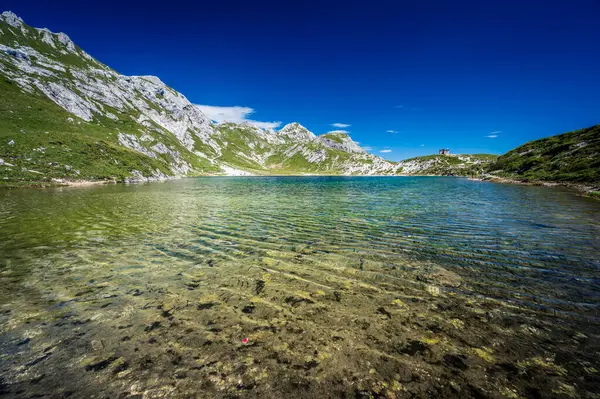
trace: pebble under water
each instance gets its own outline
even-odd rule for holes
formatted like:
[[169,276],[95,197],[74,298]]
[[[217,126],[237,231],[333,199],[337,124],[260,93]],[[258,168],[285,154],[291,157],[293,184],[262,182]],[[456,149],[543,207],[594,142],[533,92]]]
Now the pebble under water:
[[534,398],[539,397],[600,398],[600,203],[564,189],[487,183],[458,178],[418,177],[215,177],[186,179],[141,185],[117,185],[75,188],[0,190],[0,396],[19,398],[42,397],[103,398],[244,398],[411,397]]

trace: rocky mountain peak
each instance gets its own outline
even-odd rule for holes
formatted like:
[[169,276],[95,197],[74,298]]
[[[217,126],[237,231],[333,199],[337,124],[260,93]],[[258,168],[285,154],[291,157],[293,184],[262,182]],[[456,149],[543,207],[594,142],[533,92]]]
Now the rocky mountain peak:
[[308,140],[312,140],[316,138],[316,135],[297,122],[293,122],[286,125],[281,129],[279,130],[278,134],[284,135],[295,140],[304,141]]
[[[4,11],[0,17],[0,22],[4,22],[12,27],[19,28],[22,35],[27,36],[27,40],[38,39],[55,49],[57,49],[64,54],[72,53],[76,53],[77,49],[74,43],[66,33],[54,33],[46,28],[34,28],[32,36],[32,30],[25,24],[23,20],[14,13],[10,11]],[[82,55],[87,58],[92,58],[82,52]],[[11,30],[12,34],[17,34],[17,32]]]
[[342,131],[333,131],[322,135],[317,138],[326,146],[330,148],[341,150],[350,153],[366,153],[366,151],[362,148],[354,141],[350,137],[346,132]]
[[[0,15],[0,81],[10,90],[0,91],[0,99],[8,103],[28,104],[32,100],[52,116],[53,129],[43,124],[44,134],[32,135],[30,155],[8,158],[7,162],[29,170],[29,159],[39,169],[41,164],[35,159],[40,150],[48,147],[47,139],[56,131],[82,131],[70,138],[69,146],[74,148],[89,139],[85,132],[89,129],[104,135],[104,141],[112,143],[115,152],[101,152],[100,156],[107,167],[101,170],[116,170],[124,176],[161,178],[196,173],[223,173],[232,174],[263,173],[390,174],[396,169],[394,164],[368,154],[341,131],[320,138],[297,122],[288,124],[278,131],[260,128],[251,122],[214,124],[182,94],[169,87],[156,76],[124,76],[94,59],[79,47],[64,33],[54,33],[47,29],[30,27],[13,13],[5,12]],[[75,178],[91,176],[98,177],[98,170],[82,155],[76,169],[82,173]],[[15,125],[27,127],[29,115],[22,116],[16,113],[30,108],[22,106],[15,109]],[[0,154],[3,145],[12,146],[15,141],[0,142]],[[51,168],[54,163],[43,162]]]
[[22,19],[12,12],[10,11],[4,11],[1,15],[1,19],[8,24],[14,27],[19,27],[23,26],[24,23]]
[[76,50],[75,44],[73,42],[69,37],[69,36],[64,33],[61,32],[56,34],[56,36],[58,40],[61,44],[65,45],[70,52],[75,52]]
[[306,128],[299,123],[297,122],[293,122],[285,125],[284,127],[280,129],[280,133],[281,132],[300,129],[307,130]]

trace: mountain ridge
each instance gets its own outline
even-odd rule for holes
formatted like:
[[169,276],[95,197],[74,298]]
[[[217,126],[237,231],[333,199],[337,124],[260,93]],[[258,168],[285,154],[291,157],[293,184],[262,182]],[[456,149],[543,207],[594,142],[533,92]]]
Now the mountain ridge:
[[[196,105],[154,76],[124,76],[96,60],[71,41],[66,34],[30,27],[12,12],[3,12],[0,18],[0,76],[4,77],[3,86],[12,90],[3,90],[5,109],[24,122],[19,123],[10,115],[5,119],[2,134],[11,138],[0,142],[2,165],[14,164],[22,171],[37,169],[44,178],[64,177],[68,178],[149,179],[202,174],[236,174],[240,172],[259,174],[387,174],[394,173],[395,164],[366,152],[348,136],[333,141],[331,135],[318,136],[296,122],[288,124],[277,132],[246,124],[217,124],[208,119]],[[126,148],[145,156],[134,166],[124,162],[114,174],[96,173],[84,166],[86,159],[74,157],[70,170],[79,170],[79,175],[49,171],[41,158],[50,158],[47,152],[34,151],[50,143],[29,125],[36,119],[22,108],[11,107],[9,102],[15,99],[23,105],[35,101],[52,116],[54,131],[49,131],[50,137],[73,129],[73,125],[83,127],[78,131],[87,137],[68,136],[72,147],[79,147],[72,141],[90,139],[90,131],[95,132],[97,141],[121,154]],[[23,147],[17,132],[33,135],[25,142],[32,145]],[[46,99],[72,115],[61,121],[56,116],[65,117]],[[119,159],[111,158],[98,161],[119,164]],[[62,164],[62,156],[49,161]],[[10,141],[21,146],[7,148]],[[2,178],[6,180],[16,177],[14,173]],[[17,147],[22,152],[14,154]]]
[[45,28],[32,28],[11,11],[0,14],[0,183],[20,184],[58,180],[88,180],[142,181],[185,176],[221,174],[234,175],[446,175],[478,177],[489,175],[524,181],[562,181],[598,184],[600,167],[597,162],[600,130],[598,126],[530,142],[499,157],[487,154],[431,155],[393,162],[369,153],[343,131],[333,131],[317,135],[297,122],[289,123],[277,131],[258,127],[250,123],[213,122],[182,94],[165,84],[159,77],[146,75],[132,76],[122,75],[94,58],[79,47],[64,33],[54,33]]

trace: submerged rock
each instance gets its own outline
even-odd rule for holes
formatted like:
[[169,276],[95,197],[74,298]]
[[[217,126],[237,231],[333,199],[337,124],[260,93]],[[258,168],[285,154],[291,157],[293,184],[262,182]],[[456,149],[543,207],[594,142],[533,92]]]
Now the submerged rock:
[[413,356],[424,352],[429,349],[428,345],[420,341],[416,340],[411,340],[401,348],[399,349],[400,353],[407,354]]
[[156,321],[152,323],[144,328],[145,333],[146,332],[150,332],[160,327],[161,327],[161,323],[158,321]]
[[88,371],[98,371],[102,370],[106,368],[112,363],[116,360],[119,359],[115,356],[108,356],[110,357],[102,358],[95,358],[89,361],[89,363],[85,366],[85,370]]

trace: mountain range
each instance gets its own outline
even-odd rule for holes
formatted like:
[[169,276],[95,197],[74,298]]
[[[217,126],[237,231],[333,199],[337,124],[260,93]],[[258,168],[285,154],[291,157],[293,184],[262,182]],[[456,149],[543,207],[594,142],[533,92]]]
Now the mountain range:
[[263,129],[249,123],[215,123],[183,95],[168,86],[155,76],[125,76],[98,61],[79,47],[65,34],[29,26],[15,14],[7,11],[0,15],[0,184],[16,185],[67,180],[109,180],[129,182],[209,174],[242,175],[293,175],[314,174],[337,175],[444,175],[481,176],[491,171],[500,176],[542,180],[597,181],[599,177],[598,152],[598,126],[583,131],[571,133],[568,140],[550,138],[510,152],[500,157],[486,154],[446,156],[434,155],[393,162],[368,153],[341,130],[317,136],[298,123],[289,123],[279,130]]
[[213,123],[182,94],[168,87],[156,76],[124,76],[95,59],[73,43],[66,34],[30,27],[12,12],[4,12],[0,18],[0,68],[1,84],[0,152],[2,159],[0,172],[5,180],[36,178],[108,179],[127,180],[201,174],[292,174],[302,173],[341,174],[388,174],[396,172],[397,164],[368,153],[343,132],[332,132],[318,136],[297,123],[288,124],[278,131],[259,128],[251,124]]

